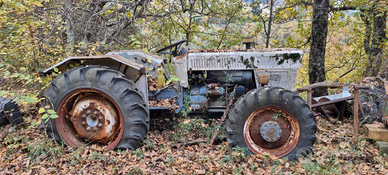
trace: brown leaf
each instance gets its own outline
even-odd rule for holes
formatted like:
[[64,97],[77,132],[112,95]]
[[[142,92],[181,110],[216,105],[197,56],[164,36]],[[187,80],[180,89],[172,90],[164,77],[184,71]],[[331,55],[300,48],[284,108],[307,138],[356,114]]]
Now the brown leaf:
[[201,175],[202,175],[206,174],[206,170],[195,170],[196,174]]

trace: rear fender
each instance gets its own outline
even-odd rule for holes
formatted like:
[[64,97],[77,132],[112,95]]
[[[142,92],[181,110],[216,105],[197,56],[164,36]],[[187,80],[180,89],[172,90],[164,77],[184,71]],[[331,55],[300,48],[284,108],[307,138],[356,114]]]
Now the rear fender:
[[[40,77],[48,75],[56,71],[64,72],[74,67],[82,65],[86,66],[87,65],[100,65],[109,67],[110,69],[117,70],[124,74],[128,79],[132,80],[136,83],[136,87],[143,93],[144,97],[148,97],[147,73],[146,67],[141,64],[136,63],[130,60],[119,55],[104,55],[100,56],[91,56],[71,57],[64,60],[45,70],[38,72]],[[148,98],[145,98],[146,101],[148,105]]]

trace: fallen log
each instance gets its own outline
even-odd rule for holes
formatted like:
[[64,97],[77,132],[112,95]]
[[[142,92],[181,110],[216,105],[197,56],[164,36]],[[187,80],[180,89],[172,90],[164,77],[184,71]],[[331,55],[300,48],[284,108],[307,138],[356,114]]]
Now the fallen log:
[[331,83],[324,81],[326,82],[320,82],[309,85],[304,86],[293,91],[293,92],[298,93],[306,91],[310,91],[316,88],[339,88],[344,86],[346,84],[340,83]]

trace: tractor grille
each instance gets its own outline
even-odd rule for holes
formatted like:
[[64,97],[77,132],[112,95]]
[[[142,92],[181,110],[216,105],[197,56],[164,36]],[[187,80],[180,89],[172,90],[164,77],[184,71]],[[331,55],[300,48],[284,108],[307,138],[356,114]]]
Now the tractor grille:
[[190,68],[193,70],[217,70],[238,69],[244,69],[248,68],[244,64],[242,60],[242,57],[240,58],[236,57],[238,56],[224,55],[220,54],[216,56],[213,54],[204,53],[201,53],[197,54],[190,54],[188,58],[188,68]]

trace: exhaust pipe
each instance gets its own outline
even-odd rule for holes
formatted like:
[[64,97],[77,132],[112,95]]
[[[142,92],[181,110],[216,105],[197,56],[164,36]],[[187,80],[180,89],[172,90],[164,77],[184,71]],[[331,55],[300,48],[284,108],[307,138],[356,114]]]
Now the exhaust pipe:
[[251,49],[251,45],[253,42],[253,37],[251,36],[247,36],[243,38],[243,44],[247,45],[246,46],[246,50]]

